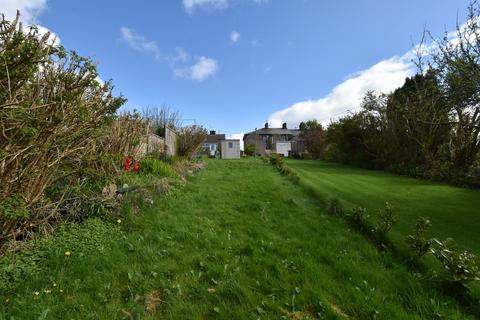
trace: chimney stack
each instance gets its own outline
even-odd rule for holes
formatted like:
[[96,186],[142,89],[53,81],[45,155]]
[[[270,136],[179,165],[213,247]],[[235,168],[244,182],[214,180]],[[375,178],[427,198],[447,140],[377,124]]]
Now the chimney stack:
[[282,129],[287,129],[287,123],[286,122],[282,124]]
[[210,135],[215,135],[216,133],[216,131],[212,130],[210,131]]
[[268,130],[269,126],[268,122],[266,122],[264,127],[265,127],[266,130],[267,128]]

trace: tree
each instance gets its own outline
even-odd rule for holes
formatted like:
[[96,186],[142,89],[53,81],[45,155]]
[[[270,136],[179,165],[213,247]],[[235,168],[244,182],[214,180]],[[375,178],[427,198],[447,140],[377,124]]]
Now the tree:
[[301,137],[303,138],[307,151],[315,158],[319,159],[322,155],[324,147],[324,131],[322,125],[316,120],[309,120],[305,122],[301,122],[299,127],[301,131]]
[[164,136],[165,132],[165,125],[175,130],[180,128],[181,124],[181,114],[167,105],[163,105],[159,107],[147,107],[142,110],[142,115],[149,120],[155,131],[159,136]]
[[441,153],[443,148],[449,141],[451,126],[448,122],[449,115],[445,100],[439,87],[434,70],[430,70],[424,74],[417,74],[411,78],[407,78],[403,86],[399,88],[389,95],[386,110],[386,121],[385,138],[389,143],[385,145],[387,149],[388,163],[401,162],[403,166],[412,167],[422,166],[424,170],[429,170],[439,158],[444,157],[443,161],[448,161],[447,155]]
[[434,123],[452,125],[451,146],[452,161],[457,169],[466,170],[474,163],[480,150],[480,29],[479,25],[480,9],[480,2],[472,1],[469,5],[466,24],[462,26],[457,24],[455,39],[453,41],[447,32],[442,39],[433,39],[438,48],[427,62],[428,67],[435,71],[440,89],[444,95],[449,114],[449,121],[433,120]]
[[195,156],[202,143],[204,142],[207,136],[207,130],[201,126],[197,125],[190,126],[184,127],[178,130],[178,154],[181,156],[185,156],[190,158]]
[[[52,219],[52,215],[44,217],[31,209],[45,198],[45,190],[59,179],[77,172],[79,166],[84,165],[86,156],[94,152],[98,139],[104,133],[103,129],[114,121],[116,111],[126,100],[121,96],[117,97],[113,95],[113,87],[110,81],[104,83],[99,81],[96,66],[90,58],[81,57],[73,51],[67,52],[63,47],[55,45],[49,34],[41,35],[36,27],[30,27],[26,32],[16,17],[11,23],[2,17],[0,23],[0,184],[0,243],[7,236],[15,238],[21,228],[33,228],[42,219]],[[6,216],[3,208],[15,209],[8,211],[13,213]],[[25,215],[24,212],[31,212],[32,216]],[[20,217],[14,212],[21,213]]]

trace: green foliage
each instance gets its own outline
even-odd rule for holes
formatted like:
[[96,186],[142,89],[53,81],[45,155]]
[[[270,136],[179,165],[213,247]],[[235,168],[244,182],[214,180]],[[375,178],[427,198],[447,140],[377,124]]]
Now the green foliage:
[[397,221],[394,209],[389,202],[385,202],[385,208],[382,210],[380,212],[377,219],[377,223],[375,227],[375,231],[384,236],[387,234],[396,222]]
[[356,208],[352,208],[350,213],[348,216],[353,225],[354,226],[359,229],[366,229],[366,228],[369,224],[369,216],[367,213],[367,209],[362,207],[354,207]]
[[305,134],[306,132],[318,129],[322,129],[322,125],[316,120],[309,120],[305,122],[301,122],[299,125],[299,128],[302,132],[302,134]]
[[417,222],[415,228],[415,234],[406,236],[406,242],[410,248],[415,254],[419,258],[425,255],[430,249],[432,242],[428,235],[428,230],[431,226],[430,219],[421,217]]
[[297,183],[301,180],[300,179],[298,175],[285,164],[285,161],[283,155],[277,154],[272,154],[268,159],[267,161],[272,165],[276,167],[281,174],[289,178],[292,182]]
[[253,156],[255,152],[256,149],[254,144],[250,144],[246,146],[244,151],[246,155]]
[[308,155],[312,158],[320,159],[323,155],[325,147],[325,137],[323,128],[321,124],[316,120],[310,120],[305,122],[301,122],[300,125],[301,135],[307,151],[308,151]]
[[338,198],[334,197],[329,200],[327,204],[327,210],[330,214],[335,215],[343,215],[344,211],[344,210],[343,206],[341,202]]
[[169,164],[163,161],[157,159],[149,158],[145,158],[140,164],[140,168],[141,172],[147,173],[149,174],[153,174],[165,177],[175,177],[176,175],[174,170],[172,166]]
[[[67,259],[91,255],[105,254],[113,243],[121,240],[122,235],[116,226],[111,223],[107,223],[97,219],[91,219],[79,224],[74,224],[62,225],[58,230],[54,237],[44,238],[34,243],[33,246],[15,255],[8,255],[0,258],[0,292],[14,292],[19,285],[27,279],[31,279],[37,277],[41,274],[48,274],[52,271],[68,262]],[[66,257],[64,252],[70,252],[70,256]]]
[[448,281],[465,283],[471,281],[480,281],[480,259],[475,255],[467,251],[463,251],[453,246],[451,238],[443,242],[433,238],[433,245],[430,249],[432,253],[442,265],[445,271],[448,273]]
[[0,217],[8,219],[18,219],[23,220],[27,219],[30,215],[30,214],[25,201],[18,193],[13,195],[8,197],[0,201]]
[[[3,210],[0,216],[0,247],[9,234],[25,240],[38,230],[50,229],[54,223],[70,217],[70,211],[62,209],[62,201],[77,201],[61,195],[68,194],[68,185],[62,192],[54,193],[60,197],[45,197],[52,185],[66,177],[83,180],[87,171],[101,171],[104,162],[96,163],[103,151],[96,149],[111,143],[103,144],[101,140],[116,117],[115,112],[127,100],[123,97],[113,95],[113,84],[109,81],[101,85],[97,80],[99,75],[95,64],[90,58],[82,57],[73,51],[68,52],[62,47],[56,46],[49,34],[41,35],[37,27],[24,28],[19,21],[19,16],[13,21],[6,21],[2,15],[0,19],[0,129],[2,135],[0,142],[2,165],[0,176],[0,202]],[[26,223],[17,223],[16,218],[24,219]]]
[[194,125],[181,128],[177,131],[178,137],[178,155],[184,157],[193,158],[196,156],[199,149],[201,145],[205,140],[207,136],[207,130],[201,126],[197,125]]

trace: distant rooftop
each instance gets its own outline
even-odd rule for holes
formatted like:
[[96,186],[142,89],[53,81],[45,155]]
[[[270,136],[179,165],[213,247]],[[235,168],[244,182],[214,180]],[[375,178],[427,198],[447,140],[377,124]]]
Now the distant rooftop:
[[214,131],[210,131],[210,133],[207,137],[205,141],[205,143],[218,143],[222,140],[225,140],[226,137],[225,134],[216,134],[216,132]]

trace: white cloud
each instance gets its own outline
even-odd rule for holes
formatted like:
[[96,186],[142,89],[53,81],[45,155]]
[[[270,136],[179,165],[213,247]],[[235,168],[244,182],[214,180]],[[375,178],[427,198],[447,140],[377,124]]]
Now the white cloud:
[[50,39],[54,44],[59,45],[60,41],[58,36],[47,28],[38,24],[37,20],[40,15],[47,9],[47,0],[1,0],[0,5],[0,13],[4,14],[6,20],[14,20],[16,16],[17,10],[20,12],[20,21],[29,26],[32,25],[36,25],[41,36],[49,32],[50,34]]
[[2,0],[0,4],[0,13],[4,13],[6,20],[13,20],[16,16],[17,9],[19,10],[21,15],[21,20],[28,24],[33,24],[36,22],[37,18],[47,7],[47,0]]
[[160,49],[156,43],[152,41],[148,41],[144,36],[137,33],[131,29],[126,27],[122,27],[120,28],[122,39],[126,43],[132,48],[138,51],[146,52],[152,54],[157,59],[161,59],[162,57]]
[[192,65],[188,65],[188,62],[192,60],[191,56],[187,51],[182,48],[175,48],[175,54],[171,55],[163,54],[156,42],[149,40],[144,36],[127,27],[120,28],[122,41],[132,48],[132,49],[150,54],[157,60],[166,64],[172,69],[175,77],[190,80],[201,82],[215,75],[219,67],[218,62],[214,59],[203,56],[196,58],[196,62]]
[[197,81],[201,82],[212,76],[217,72],[218,68],[218,62],[214,59],[209,58],[202,56],[198,58],[196,63],[188,67],[176,68],[174,71],[174,75],[179,78]]
[[181,48],[176,48],[176,54],[174,57],[170,58],[174,63],[181,62],[188,62],[190,59],[190,55],[188,52]]
[[[181,0],[184,8],[188,14],[193,14],[197,8],[206,11],[211,11],[225,9],[228,7],[231,0]],[[270,0],[251,0],[254,4],[259,5],[267,4]]]
[[397,88],[403,84],[406,77],[411,76],[414,72],[414,67],[408,58],[412,54],[410,51],[402,57],[395,57],[381,61],[367,69],[353,75],[338,85],[328,94],[324,97],[317,100],[307,100],[296,103],[291,106],[271,114],[268,121],[274,127],[279,126],[284,122],[288,123],[290,127],[298,126],[301,121],[316,119],[325,124],[334,117],[346,114],[347,112],[358,108],[362,98],[367,91],[373,90],[377,92],[389,92]]
[[[403,85],[406,78],[412,76],[416,71],[416,66],[411,62],[421,55],[424,59],[428,60],[430,55],[434,53],[439,49],[437,41],[427,43],[418,44],[401,56],[396,56],[379,62],[365,70],[349,75],[346,80],[334,87],[332,91],[324,97],[317,100],[308,100],[299,102],[270,115],[268,122],[273,126],[280,126],[283,122],[287,122],[292,126],[298,126],[301,121],[316,119],[325,125],[331,120],[359,108],[361,100],[367,91],[375,91],[378,93],[388,93]],[[447,39],[451,45],[456,46],[459,41],[457,31],[451,31],[446,34]],[[458,28],[463,31],[467,27],[468,23],[480,23],[480,16],[476,20],[468,21]],[[473,42],[477,41],[473,36],[467,41]]]
[[241,36],[239,32],[234,30],[230,34],[230,39],[231,43],[235,43],[234,44],[238,42],[239,41]]
[[187,13],[191,14],[197,9],[195,8],[200,8],[204,10],[214,10],[223,9],[227,7],[228,7],[228,0],[182,0],[183,7],[184,7],[187,12]]

